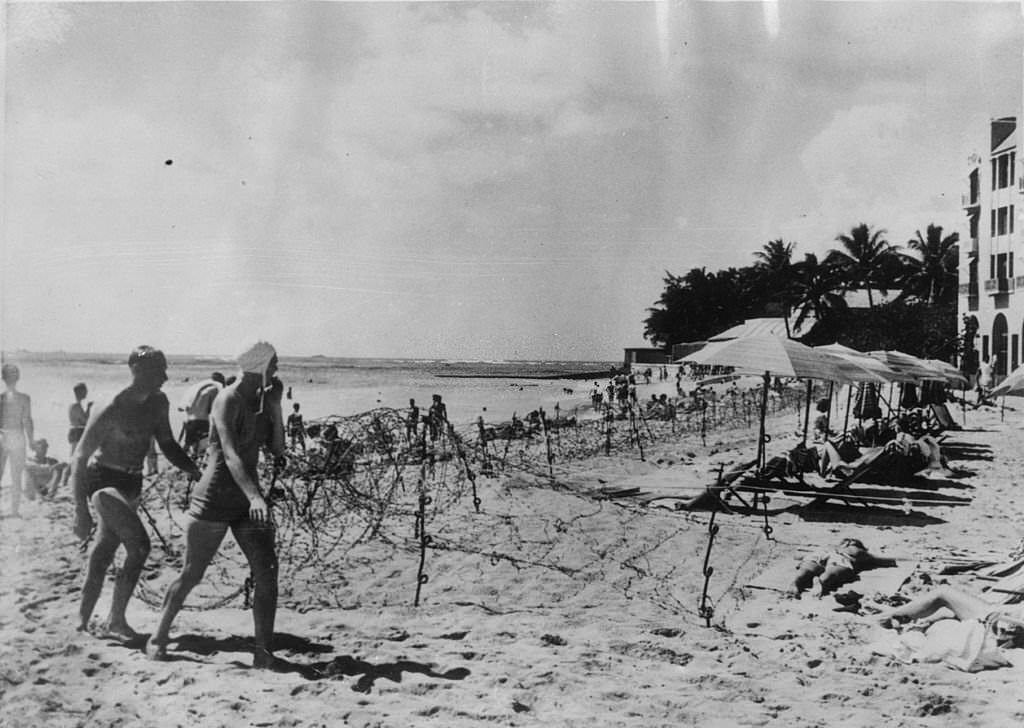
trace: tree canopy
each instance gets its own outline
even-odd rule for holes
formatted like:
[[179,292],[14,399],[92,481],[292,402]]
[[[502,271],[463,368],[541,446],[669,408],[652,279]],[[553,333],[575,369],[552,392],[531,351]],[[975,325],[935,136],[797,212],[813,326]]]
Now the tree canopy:
[[[810,252],[795,260],[797,243],[776,238],[753,252],[753,265],[713,272],[697,267],[681,276],[665,271],[664,290],[644,321],[646,338],[657,346],[704,340],[748,318],[784,315],[794,328],[812,319],[816,324],[804,340],[811,344],[837,341],[861,350],[892,349],[947,359],[956,351],[957,234],[944,235],[942,226],[931,224],[907,243],[905,252],[885,239],[886,230],[861,223],[834,238],[840,245],[821,258]],[[849,309],[844,293],[865,287],[868,292],[868,310]],[[876,305],[872,290],[900,291],[893,301]]]

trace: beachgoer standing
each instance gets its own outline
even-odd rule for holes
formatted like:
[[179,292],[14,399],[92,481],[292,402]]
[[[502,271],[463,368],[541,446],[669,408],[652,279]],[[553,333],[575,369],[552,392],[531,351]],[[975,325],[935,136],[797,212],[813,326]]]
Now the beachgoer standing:
[[70,453],[73,453],[75,447],[83,434],[93,403],[89,401],[83,408],[83,403],[88,394],[88,389],[83,381],[74,386],[73,391],[76,401],[70,405],[68,410],[69,428],[67,437],[70,448]]
[[416,440],[418,435],[418,429],[420,418],[420,409],[416,404],[415,399],[409,399],[409,412],[406,421],[406,431],[407,439],[410,444]]
[[[11,516],[19,516],[20,502],[23,485],[27,446],[34,441],[34,425],[31,413],[31,400],[28,395],[17,391],[17,383],[20,378],[20,370],[15,364],[4,364],[0,370],[0,375],[5,385],[5,391],[0,394],[0,482],[2,478],[6,462],[10,461],[11,481]],[[30,499],[35,498],[31,490],[28,494]]]
[[445,426],[448,421],[446,406],[442,401],[442,396],[435,393],[432,397],[432,403],[428,411],[428,423],[431,441],[436,441],[438,437],[443,431]]
[[183,447],[188,454],[194,458],[198,458],[204,450],[202,443],[209,435],[210,424],[209,419],[213,401],[225,384],[224,376],[219,372],[213,372],[210,378],[200,382],[189,390],[188,399],[183,408],[186,413],[187,418],[183,426]]
[[305,435],[305,428],[303,418],[300,412],[300,403],[293,403],[293,412],[288,416],[287,423],[287,429],[290,439],[291,447],[295,449],[297,442],[301,447],[304,454],[306,450]]
[[194,492],[185,529],[187,548],[183,569],[166,593],[160,622],[146,649],[152,659],[165,659],[171,626],[191,590],[198,584],[229,529],[246,557],[253,577],[254,667],[272,667],[276,660],[272,653],[272,641],[276,614],[278,563],[275,551],[275,530],[269,508],[259,488],[257,468],[261,446],[267,445],[275,456],[285,452],[284,429],[281,412],[282,384],[274,375],[278,367],[276,350],[267,342],[259,342],[237,357],[241,375],[235,384],[224,389],[213,403],[209,456],[203,474]]
[[167,378],[166,359],[161,351],[148,346],[139,346],[128,357],[133,382],[91,416],[71,459],[70,481],[76,503],[75,534],[84,541],[89,537],[93,524],[89,502],[96,511],[97,538],[89,554],[87,574],[81,596],[79,631],[87,629],[107,572],[120,545],[124,544],[126,556],[115,585],[108,619],[103,626],[105,634],[128,639],[138,636],[126,622],[125,611],[150,549],[149,537],[137,513],[142,487],[142,465],[154,437],[170,462],[193,478],[198,478],[200,472],[175,440],[169,423],[169,401],[160,390]]

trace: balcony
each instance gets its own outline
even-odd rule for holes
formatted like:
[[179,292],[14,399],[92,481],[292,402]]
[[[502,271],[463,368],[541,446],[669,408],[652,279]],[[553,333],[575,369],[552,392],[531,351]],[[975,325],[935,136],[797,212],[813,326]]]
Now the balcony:
[[[966,192],[961,194],[961,204],[963,208],[970,208],[980,206],[980,196]],[[1020,191],[1024,192],[1024,188]]]
[[1015,280],[1010,278],[995,278],[993,279],[988,279],[984,281],[984,289],[987,295],[991,295],[1006,294],[1012,292],[1014,289]]

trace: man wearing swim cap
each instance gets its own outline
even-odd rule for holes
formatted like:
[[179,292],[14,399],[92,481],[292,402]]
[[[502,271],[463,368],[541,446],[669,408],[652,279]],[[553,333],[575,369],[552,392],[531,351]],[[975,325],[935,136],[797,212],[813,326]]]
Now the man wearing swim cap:
[[132,640],[138,636],[126,621],[125,611],[150,549],[149,537],[137,513],[142,487],[143,462],[154,437],[169,461],[196,480],[200,474],[197,467],[176,442],[169,423],[169,403],[161,388],[167,378],[165,357],[159,350],[141,345],[130,354],[129,362],[133,382],[90,417],[71,459],[70,481],[76,504],[75,535],[86,541],[94,524],[89,509],[90,501],[96,512],[97,537],[89,556],[87,575],[81,597],[79,630],[86,630],[102,588],[104,579],[119,545],[124,544],[126,556],[115,585],[108,619],[102,628],[106,635]]
[[281,411],[282,383],[274,376],[278,363],[275,348],[260,341],[237,358],[242,375],[215,398],[211,414],[210,441],[205,469],[193,495],[186,530],[187,549],[183,569],[166,594],[159,626],[147,644],[147,652],[152,659],[165,659],[170,628],[190,591],[199,583],[229,528],[248,561],[253,579],[254,667],[272,668],[278,661],[271,652],[277,599],[277,560],[275,548],[275,532],[268,506],[259,489],[257,468],[260,448],[266,445],[275,456],[285,452],[285,436]]

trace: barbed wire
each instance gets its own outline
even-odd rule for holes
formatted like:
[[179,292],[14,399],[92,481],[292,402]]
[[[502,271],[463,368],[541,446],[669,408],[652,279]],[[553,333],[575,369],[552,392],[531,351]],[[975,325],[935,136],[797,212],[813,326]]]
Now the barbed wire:
[[[599,417],[564,416],[556,407],[554,418],[542,410],[498,424],[417,423],[411,427],[403,410],[380,408],[348,416],[329,416],[308,422],[305,446],[291,448],[283,467],[261,460],[259,478],[266,488],[276,528],[280,603],[297,607],[339,605],[348,567],[360,546],[385,547],[395,559],[420,558],[417,592],[427,580],[422,568],[428,552],[474,554],[491,567],[506,565],[516,570],[543,569],[563,580],[563,598],[571,598],[596,582],[606,583],[630,598],[644,598],[675,613],[697,614],[669,590],[673,580],[696,581],[696,572],[685,579],[680,573],[694,563],[679,556],[680,540],[695,524],[684,513],[666,515],[652,532],[647,509],[591,500],[594,506],[580,512],[576,502],[565,513],[537,512],[528,505],[535,488],[556,488],[568,498],[595,496],[592,486],[571,481],[581,463],[606,455],[632,452],[643,457],[655,443],[695,444],[713,434],[728,431],[733,445],[755,435],[760,392],[740,390],[712,401],[699,398],[674,416],[648,416],[637,402],[604,409]],[[163,568],[146,572],[138,596],[155,607],[183,561],[190,484],[173,470],[148,479],[141,505],[164,553]],[[186,607],[207,609],[248,602],[247,563],[238,546],[228,538]],[[793,432],[785,420],[794,412],[800,422],[804,394],[785,390],[771,400],[772,432]],[[500,477],[501,488],[488,491],[499,503],[481,502],[478,479]],[[737,567],[737,574],[756,553],[760,532],[754,528],[745,536],[753,545]],[[713,600],[716,605],[735,587],[735,577]],[[610,522],[619,531],[607,541]]]

